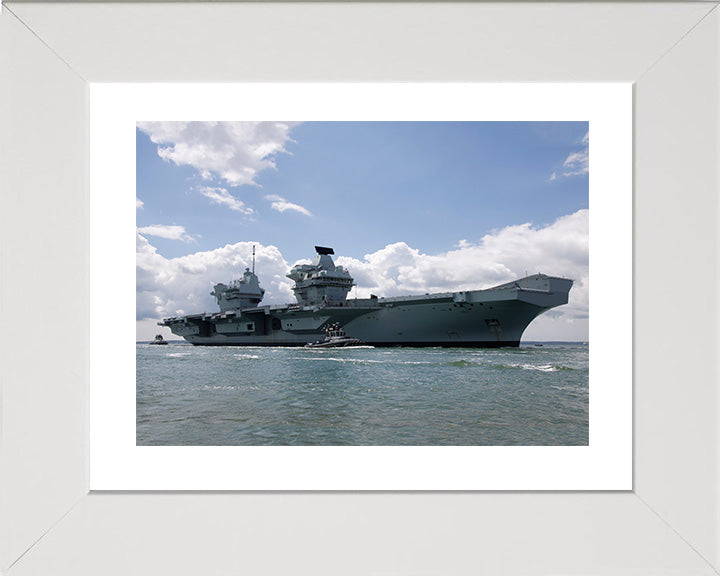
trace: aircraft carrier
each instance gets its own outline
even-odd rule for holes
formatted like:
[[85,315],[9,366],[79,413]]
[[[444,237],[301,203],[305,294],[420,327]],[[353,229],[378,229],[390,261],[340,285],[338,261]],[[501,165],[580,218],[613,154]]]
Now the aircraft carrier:
[[311,265],[301,264],[293,267],[287,277],[294,281],[295,304],[259,306],[265,293],[256,276],[253,251],[253,270],[247,268],[242,277],[227,284],[215,284],[213,291],[220,312],[166,318],[158,323],[194,345],[215,346],[303,346],[322,338],[329,326],[340,325],[347,335],[372,346],[517,347],[525,329],[535,317],[547,310],[567,303],[573,280],[541,274],[531,275],[487,289],[429,294],[419,296],[346,298],[355,283],[348,270],[333,263],[333,248],[316,246],[316,257]]

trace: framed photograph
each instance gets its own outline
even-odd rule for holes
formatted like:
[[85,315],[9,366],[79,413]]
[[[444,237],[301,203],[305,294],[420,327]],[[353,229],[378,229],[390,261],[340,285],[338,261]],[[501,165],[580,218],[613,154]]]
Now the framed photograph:
[[[3,77],[13,89],[4,95],[3,180],[12,194],[3,196],[3,295],[3,395],[3,482],[2,569],[11,574],[92,573],[141,565],[148,570],[221,571],[240,567],[230,544],[241,538],[248,548],[241,568],[281,572],[335,572],[351,549],[345,538],[369,537],[374,552],[349,571],[384,574],[461,572],[478,565],[471,542],[484,542],[482,567],[500,573],[629,573],[633,572],[714,574],[717,568],[717,457],[714,311],[716,235],[717,60],[718,16],[713,3],[538,5],[490,4],[380,6],[359,4],[61,5],[13,3],[2,9]],[[495,122],[577,123],[576,149],[564,149],[541,183],[547,187],[588,168],[588,416],[586,444],[513,442],[364,442],[295,446],[284,437],[268,446],[158,440],[167,428],[139,440],[140,420],[134,379],[153,354],[183,353],[145,344],[138,364],[138,330],[150,328],[137,323],[136,241],[167,261],[175,257],[161,239],[191,244],[210,234],[173,218],[136,220],[136,213],[168,210],[137,191],[154,168],[136,152],[141,144],[171,167],[185,165],[184,194],[213,205],[318,219],[318,208],[264,180],[254,200],[231,186],[234,176],[217,166],[203,166],[165,124],[169,122],[282,122],[295,122],[282,144],[300,161],[324,123],[346,131],[349,123],[415,123],[455,129]],[[418,282],[415,294],[368,292],[378,274],[361,250],[334,261],[367,284],[356,300],[434,297],[438,284]],[[223,309],[166,308],[170,294],[149,286],[164,329],[201,312],[217,331]],[[519,294],[536,271],[523,271],[494,284],[449,286],[454,304],[479,304],[475,291],[501,288]],[[499,224],[479,238],[460,236],[450,248],[458,253],[515,225],[539,232],[558,223],[549,215]],[[269,267],[268,246],[281,249],[277,262],[310,269],[312,261],[256,236],[245,239]],[[300,288],[277,274],[259,285],[272,297]],[[311,533],[325,535],[330,553],[319,564],[309,556]],[[299,554],[267,561],[270,537]],[[221,490],[206,494],[113,493],[106,490]],[[163,550],[191,544],[195,551],[170,560]],[[331,256],[332,241],[318,240],[317,258]],[[338,354],[382,352],[382,343],[358,331],[376,347]],[[108,565],[122,542],[129,559]],[[372,256],[391,244],[380,233]],[[526,554],[507,556],[520,537]],[[690,278],[705,288],[688,298]],[[251,254],[237,258],[253,276]],[[207,280],[217,295],[219,284],[233,277]],[[151,550],[142,545],[152,533],[157,545]],[[585,209],[566,205],[567,217]],[[38,329],[51,344],[40,347]],[[286,173],[275,158],[277,179]],[[227,542],[227,552],[208,553]]]
[[[621,285],[603,278],[631,277],[631,205],[631,91],[629,85],[319,85],[95,86],[91,93],[92,190],[91,287],[91,352],[91,489],[629,489],[631,485],[631,309]],[[248,198],[242,183],[253,171],[241,146],[245,138],[282,138],[298,170],[336,169],[336,182],[298,175]],[[262,287],[255,272],[252,242],[213,241],[225,221],[230,231],[281,240],[353,246],[355,259],[332,261],[332,248],[319,246],[317,261],[326,273],[291,284],[283,249],[258,241],[258,268],[274,270]],[[539,311],[567,302],[572,278],[577,278],[567,317],[556,317],[537,341],[518,349],[521,334]],[[340,322],[365,350],[297,351],[298,343],[316,345],[323,325],[341,333]],[[462,237],[423,257],[410,237],[430,243],[441,214],[454,236],[463,225],[473,243]],[[174,162],[157,157],[175,152],[190,160],[200,151],[199,169],[181,159],[183,177],[163,201],[159,170],[170,179]],[[166,118],[230,118],[239,107],[251,118],[311,118],[302,124],[202,121],[183,124]],[[457,278],[462,267],[469,278],[403,285],[401,270],[438,277],[441,262],[454,259],[445,272]],[[219,256],[226,275],[236,272],[227,263],[242,257],[242,283],[212,283],[206,278]],[[187,202],[199,216],[198,200],[212,204],[197,238],[184,213]],[[552,276],[524,273],[529,255],[562,269]],[[103,301],[128,318],[108,334]],[[396,166],[406,157],[404,168],[384,169],[385,189],[371,174],[384,156]],[[431,188],[404,188],[424,164],[425,179],[442,178]],[[510,211],[523,203],[522,213],[547,214],[537,224],[513,221]],[[332,286],[347,280],[347,292],[319,294],[328,271],[334,272]],[[464,169],[465,188],[451,201],[447,180]],[[161,348],[146,343],[162,330],[183,340]],[[587,320],[588,283],[594,286],[592,341]],[[357,296],[346,297],[354,281],[347,271],[366,274]],[[251,282],[256,289],[250,305],[234,306]],[[565,147],[541,162],[536,156],[561,141]],[[533,184],[509,184],[510,172],[522,173]],[[308,262],[298,264],[289,275],[313,275]],[[349,236],[380,246],[371,256]],[[332,362],[375,368],[339,372]],[[306,403],[325,406],[317,416],[300,408]],[[396,263],[371,267],[400,249]],[[272,157],[276,176],[283,176],[283,159]],[[396,285],[387,298],[374,295],[384,285]],[[497,180],[500,192],[484,195],[482,189]],[[167,142],[177,130],[194,140]],[[355,193],[350,190],[358,173],[366,174]],[[271,218],[259,200],[286,218]],[[185,247],[154,245],[177,238]],[[220,155],[240,164],[220,167]],[[492,214],[498,215],[481,230],[478,223]],[[163,308],[165,297],[183,304]],[[412,202],[417,207],[412,218],[404,217]],[[279,145],[250,143],[251,150]],[[137,181],[137,196],[124,194]],[[340,387],[347,387],[341,402],[335,399]],[[230,360],[227,375],[216,369]],[[433,173],[429,158],[442,165]],[[539,471],[537,460],[552,464]],[[592,134],[592,160],[586,164]],[[588,252],[589,228],[595,240]],[[174,212],[172,225],[161,219]],[[293,261],[302,262],[301,245]],[[210,111],[197,104],[213,101]]]

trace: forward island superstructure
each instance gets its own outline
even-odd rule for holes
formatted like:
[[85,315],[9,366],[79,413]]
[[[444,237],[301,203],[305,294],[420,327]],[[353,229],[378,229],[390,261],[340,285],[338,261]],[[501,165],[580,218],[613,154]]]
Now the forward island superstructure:
[[213,291],[220,312],[167,318],[158,323],[195,345],[216,346],[302,346],[322,339],[330,326],[341,326],[347,336],[373,346],[517,347],[525,329],[535,317],[547,310],[567,303],[573,280],[541,274],[532,275],[487,289],[429,294],[418,296],[346,298],[355,283],[349,271],[333,262],[334,249],[316,245],[316,256],[313,263],[293,266],[287,277],[294,281],[295,304],[259,306],[264,294],[254,270],[246,269],[242,278],[226,284],[215,284]]

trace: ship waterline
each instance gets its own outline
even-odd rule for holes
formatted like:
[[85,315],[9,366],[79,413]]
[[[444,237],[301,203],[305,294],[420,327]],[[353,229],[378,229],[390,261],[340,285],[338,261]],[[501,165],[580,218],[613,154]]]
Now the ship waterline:
[[331,261],[332,248],[316,247],[317,256],[313,264],[295,266],[287,276],[295,281],[296,304],[258,306],[263,294],[253,270],[246,270],[242,280],[237,280],[229,286],[217,284],[213,293],[218,300],[220,312],[168,318],[159,323],[194,345],[211,346],[302,346],[320,339],[328,326],[338,324],[351,337],[373,346],[517,347],[523,333],[532,320],[545,311],[567,303],[573,280],[537,274],[487,289],[398,297],[359,299],[347,299],[347,294],[354,284],[349,272]]

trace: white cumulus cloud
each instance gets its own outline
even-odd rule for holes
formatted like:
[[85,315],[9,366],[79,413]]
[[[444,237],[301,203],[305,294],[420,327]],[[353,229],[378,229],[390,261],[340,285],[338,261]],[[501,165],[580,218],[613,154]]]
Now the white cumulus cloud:
[[148,135],[153,143],[158,144],[158,154],[165,160],[180,165],[193,166],[206,181],[216,176],[233,186],[248,185],[256,185],[256,177],[261,171],[276,168],[275,158],[277,154],[285,152],[285,145],[290,139],[290,131],[296,123],[288,122],[191,122],[170,121],[166,122],[138,122],[137,127]]
[[253,209],[245,205],[245,203],[233,196],[227,189],[220,187],[200,187],[198,189],[202,195],[209,199],[214,203],[225,206],[234,211],[237,211],[247,215],[251,215],[255,212]]
[[138,232],[147,236],[152,236],[175,240],[181,240],[186,242],[190,242],[194,241],[192,237],[186,233],[185,227],[178,225],[151,225],[138,228]]
[[216,311],[218,306],[210,293],[214,284],[241,277],[246,267],[252,267],[252,245],[256,245],[256,270],[266,291],[265,302],[288,302],[292,300],[291,281],[284,276],[290,268],[277,247],[248,242],[233,243],[211,251],[200,252],[176,258],[164,258],[142,233],[138,233],[136,247],[137,320],[155,320],[179,314]]
[[528,223],[510,226],[486,235],[474,244],[463,239],[455,249],[441,254],[424,254],[403,242],[391,244],[374,253],[365,255],[363,260],[339,256],[338,263],[348,267],[358,283],[358,295],[368,296],[370,292],[380,295],[399,295],[413,293],[436,292],[485,288],[538,272],[577,279],[587,276],[588,240],[588,210],[581,210],[543,227],[536,227]]
[[566,159],[563,164],[564,168],[569,170],[563,173],[563,176],[567,177],[571,176],[587,174],[589,170],[589,152],[587,148],[579,152],[571,153]]
[[560,176],[554,171],[545,183],[555,182],[561,178],[584,175],[589,172],[589,131],[583,137],[581,141],[585,148],[569,153],[563,163],[563,171]]
[[312,213],[307,209],[297,204],[292,203],[277,195],[267,195],[264,199],[271,201],[271,208],[282,213],[288,211],[294,211],[307,216],[312,216]]

